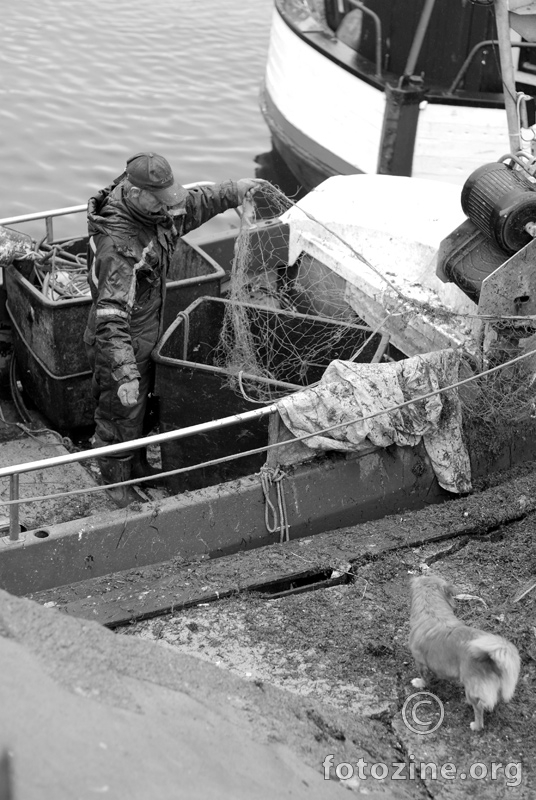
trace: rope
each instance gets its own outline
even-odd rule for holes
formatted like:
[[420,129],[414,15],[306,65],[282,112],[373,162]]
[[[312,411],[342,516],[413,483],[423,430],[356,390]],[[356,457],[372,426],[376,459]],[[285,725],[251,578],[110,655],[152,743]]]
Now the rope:
[[[34,286],[40,290],[44,297],[53,301],[57,301],[80,298],[84,299],[90,296],[89,286],[87,282],[87,267],[85,258],[68,252],[58,245],[45,245],[43,239],[30,254],[33,264]],[[70,246],[70,242],[64,246]]]
[[[275,533],[279,530],[280,536],[279,542],[284,543],[290,541],[290,525],[289,527],[283,480],[288,475],[279,466],[271,468],[264,465],[260,471],[261,484],[265,500],[265,523],[268,533]],[[275,508],[270,498],[270,489],[275,484],[278,509]],[[269,521],[270,515],[272,516],[273,524]]]
[[[266,528],[269,533],[274,533],[279,529],[277,517],[277,512],[270,498],[271,476],[271,470],[263,465],[260,471],[260,478],[265,500],[265,524]],[[271,513],[273,520],[273,524],[271,524],[269,518]]]
[[[244,375],[249,378],[253,378],[259,382],[266,381],[266,379],[246,373],[241,369],[236,376],[238,387],[243,398],[251,404],[265,405],[266,401],[262,399],[256,399],[247,395],[243,381]],[[278,383],[290,389],[292,393],[300,391],[311,386],[315,386],[317,384],[311,384],[307,387],[302,386],[295,384],[285,383],[278,380]]]
[[33,425],[34,421],[23,400],[17,384],[17,363],[14,355],[12,355],[10,361],[9,373],[10,389],[13,401],[17,412],[24,423],[10,422],[5,419],[2,409],[0,405],[0,420],[4,425],[17,427],[27,435],[45,446],[57,446],[53,443],[49,442],[44,442],[37,434],[47,433],[55,436],[62,445],[70,452],[74,452],[74,445],[70,438],[62,436],[59,432],[46,427],[38,428],[29,428],[28,425]]
[[239,390],[244,400],[253,404],[263,405],[265,402],[264,400],[256,399],[248,396],[245,390],[243,383],[243,370],[239,370],[237,376],[237,381]]
[[275,478],[278,496],[278,503],[281,521],[280,543],[282,543],[290,541],[290,525],[289,527],[284,488],[283,479],[287,474],[281,471],[276,478]]

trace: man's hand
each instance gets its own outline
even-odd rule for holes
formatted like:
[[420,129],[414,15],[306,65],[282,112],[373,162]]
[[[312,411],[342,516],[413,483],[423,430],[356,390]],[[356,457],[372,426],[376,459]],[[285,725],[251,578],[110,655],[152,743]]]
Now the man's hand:
[[123,406],[132,406],[136,404],[139,394],[139,382],[137,378],[120,385],[117,391],[118,398]]
[[262,189],[268,182],[261,179],[245,178],[237,181],[237,185],[239,198],[239,204],[242,204],[246,195],[248,191],[254,191]]

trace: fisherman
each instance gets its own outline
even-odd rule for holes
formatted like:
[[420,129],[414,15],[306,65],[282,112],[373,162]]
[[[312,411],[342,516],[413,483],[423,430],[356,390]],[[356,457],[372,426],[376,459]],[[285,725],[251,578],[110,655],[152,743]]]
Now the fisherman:
[[[162,333],[162,310],[165,297],[166,275],[178,239],[221,212],[241,205],[247,193],[262,187],[263,181],[249,178],[187,189],[176,181],[168,161],[158,153],[146,152],[137,154],[128,159],[125,170],[112,184],[91,197],[88,203],[88,279],[93,300],[84,337],[85,345],[93,375],[93,391],[96,402],[94,448],[141,438],[146,433],[144,422],[153,381],[151,353]],[[116,457],[99,458],[98,463],[105,484],[154,475],[159,471],[148,465],[146,449],[142,448]],[[110,489],[109,493],[118,506],[123,507],[140,498],[130,485]]]

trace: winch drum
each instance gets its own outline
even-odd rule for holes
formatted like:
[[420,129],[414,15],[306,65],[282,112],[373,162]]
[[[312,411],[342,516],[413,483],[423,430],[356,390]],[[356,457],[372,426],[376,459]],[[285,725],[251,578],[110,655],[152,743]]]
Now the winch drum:
[[527,223],[536,221],[536,184],[531,182],[527,173],[502,162],[494,162],[482,166],[473,172],[467,180],[462,190],[461,203],[463,211],[478,229],[497,244],[505,252],[511,255],[517,252],[533,238],[526,230]]

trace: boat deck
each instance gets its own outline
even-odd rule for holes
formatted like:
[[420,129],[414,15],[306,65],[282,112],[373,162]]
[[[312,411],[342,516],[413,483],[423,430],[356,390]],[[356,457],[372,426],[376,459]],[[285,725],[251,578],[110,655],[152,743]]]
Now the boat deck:
[[[87,492],[98,486],[97,471],[93,472],[78,462],[43,470],[29,471],[19,477],[19,495],[21,499],[46,497],[57,494],[63,495],[28,503],[21,503],[19,507],[19,518],[23,539],[25,531],[39,532],[43,527],[75,520],[117,508],[103,491]],[[36,414],[34,423],[25,426],[18,414],[7,387],[0,387],[0,468],[20,463],[29,463],[67,454],[73,447],[72,442],[46,427],[46,422],[41,425]],[[0,536],[8,537],[10,506],[6,504],[0,508]],[[7,503],[10,498],[10,478],[0,478],[0,501]],[[65,492],[81,492],[65,497]],[[41,537],[46,538],[47,534],[44,530]]]

